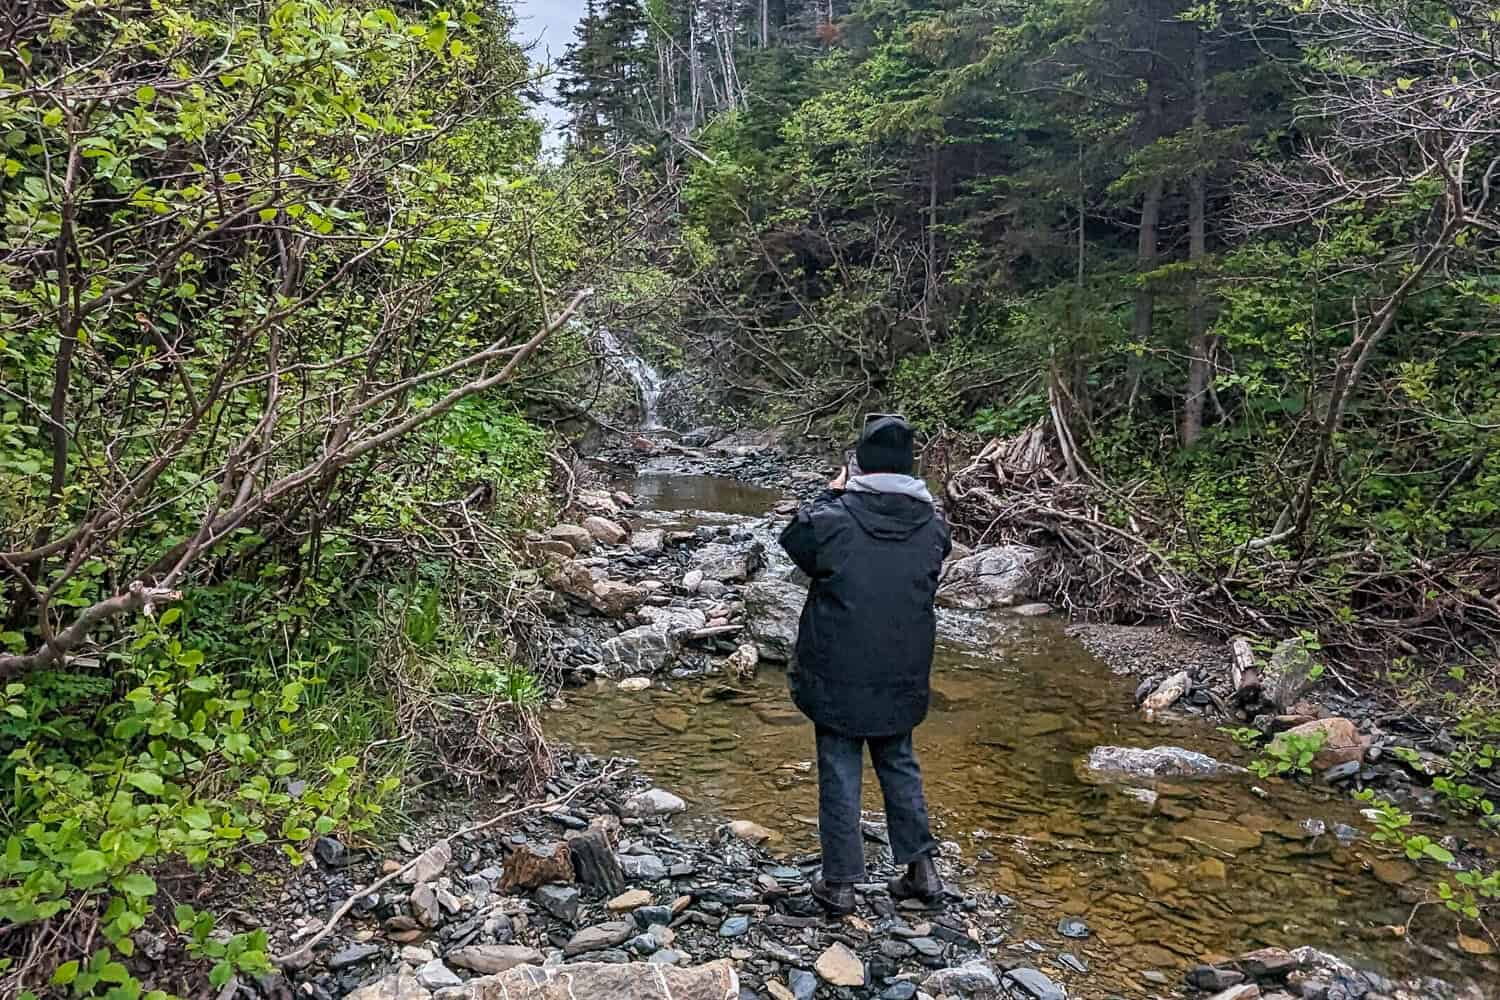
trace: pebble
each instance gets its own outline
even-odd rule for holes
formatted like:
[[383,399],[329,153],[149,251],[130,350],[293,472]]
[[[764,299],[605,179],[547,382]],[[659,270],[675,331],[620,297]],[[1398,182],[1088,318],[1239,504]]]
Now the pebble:
[[735,938],[743,936],[749,932],[750,920],[747,916],[734,916],[725,920],[721,925],[718,932],[720,937],[729,938]]
[[1066,1000],[1066,991],[1036,969],[1023,966],[1009,971],[1004,975],[1003,984],[1034,1000]]
[[328,962],[329,969],[338,970],[367,961],[382,954],[382,948],[376,945],[367,943],[358,943],[349,946],[333,955]]
[[1064,937],[1072,939],[1082,939],[1089,937],[1090,931],[1085,921],[1075,918],[1062,918],[1057,927],[1058,933]]
[[800,968],[793,968],[788,973],[788,984],[792,991],[795,1000],[809,1000],[815,994],[818,983],[817,977],[812,973]]

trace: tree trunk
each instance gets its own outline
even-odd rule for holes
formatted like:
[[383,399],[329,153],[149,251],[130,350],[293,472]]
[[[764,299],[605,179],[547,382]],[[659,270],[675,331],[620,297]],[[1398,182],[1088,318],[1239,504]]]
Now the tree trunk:
[[[1144,353],[1151,343],[1154,325],[1154,291],[1143,281],[1136,289],[1134,297],[1133,337],[1134,348],[1128,360],[1130,389],[1127,412],[1132,414],[1138,397],[1142,378]],[[1160,211],[1164,188],[1164,178],[1158,174],[1149,181],[1142,198],[1136,269],[1138,276],[1143,276],[1156,268]],[[1160,85],[1153,77],[1147,80],[1147,120],[1144,138],[1148,146],[1160,138],[1162,99]]]
[[769,48],[769,0],[761,0],[760,21],[760,46],[762,50]]
[[1181,443],[1184,448],[1192,448],[1201,437],[1205,402],[1211,378],[1213,346],[1207,330],[1207,316],[1203,288],[1206,247],[1205,231],[1207,166],[1201,160],[1207,153],[1204,140],[1206,135],[1206,56],[1203,31],[1195,32],[1194,63],[1194,111],[1193,115],[1194,155],[1199,158],[1190,179],[1189,220],[1190,235],[1189,256],[1192,267],[1191,285],[1189,291],[1189,365],[1181,427]]

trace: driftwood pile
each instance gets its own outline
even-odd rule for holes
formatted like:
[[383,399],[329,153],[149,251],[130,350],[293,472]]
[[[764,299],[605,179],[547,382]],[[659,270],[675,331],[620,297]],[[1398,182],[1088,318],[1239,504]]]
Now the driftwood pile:
[[1335,658],[1348,663],[1388,663],[1399,657],[1500,672],[1500,550],[1457,552],[1429,561],[1396,562],[1370,545],[1351,546],[1348,551],[1310,554],[1284,546],[1246,544],[1227,551],[1205,551],[1183,515],[1181,500],[1151,493],[1145,484],[1108,485],[1092,474],[1074,448],[1057,440],[1048,420],[1013,437],[992,440],[947,482],[946,506],[958,540],[974,546],[1017,542],[1049,549],[1041,597],[1080,618],[1123,623],[1163,620],[1191,632],[1223,639],[1245,634],[1275,639],[1310,631]]

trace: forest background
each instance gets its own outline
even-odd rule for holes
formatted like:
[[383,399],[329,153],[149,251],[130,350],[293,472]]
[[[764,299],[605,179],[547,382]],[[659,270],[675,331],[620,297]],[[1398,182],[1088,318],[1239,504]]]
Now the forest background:
[[[503,3],[194,0],[27,1],[0,16],[0,683],[5,983],[131,997],[133,933],[153,920],[176,924],[217,981],[266,966],[263,934],[214,935],[212,915],[173,905],[203,867],[234,870],[278,851],[294,864],[317,833],[367,830],[389,820],[421,775],[451,770],[445,747],[487,745],[516,775],[537,766],[534,712],[550,681],[531,636],[544,625],[514,542],[544,517],[544,491],[566,434],[622,405],[588,333],[608,325],[675,377],[680,415],[723,425],[778,423],[811,440],[843,441],[866,409],[901,408],[941,452],[1038,428],[1059,460],[1043,504],[1008,511],[1052,534],[1080,507],[1137,559],[1136,576],[1073,580],[1061,597],[1123,619],[1162,617],[1221,634],[1300,635],[1361,685],[1454,720],[1450,800],[1491,813],[1500,614],[1500,274],[1500,14],[1482,1],[1312,0],[1190,4],[1171,0],[603,0],[589,7],[561,71],[568,146],[546,157],[527,100],[538,84]],[[413,739],[437,703],[482,705],[444,738]],[[1500,894],[1494,875],[1449,889],[1462,911]]]

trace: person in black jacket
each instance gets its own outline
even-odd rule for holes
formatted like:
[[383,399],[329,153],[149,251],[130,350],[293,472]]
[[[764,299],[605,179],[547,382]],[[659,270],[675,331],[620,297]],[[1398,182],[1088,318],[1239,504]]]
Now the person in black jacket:
[[893,896],[934,901],[942,892],[919,766],[913,750],[912,731],[927,716],[936,625],[934,600],[943,561],[952,549],[948,530],[923,482],[913,477],[913,431],[899,416],[882,416],[868,420],[851,465],[823,493],[801,509],[780,536],[781,546],[812,581],[802,614],[789,681],[794,704],[815,723],[819,782],[819,827],[824,870],[813,882],[813,894],[831,915],[853,912],[855,884],[867,880],[861,831],[862,752],[867,745],[882,789],[893,856],[908,872],[888,885]]

